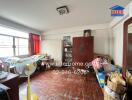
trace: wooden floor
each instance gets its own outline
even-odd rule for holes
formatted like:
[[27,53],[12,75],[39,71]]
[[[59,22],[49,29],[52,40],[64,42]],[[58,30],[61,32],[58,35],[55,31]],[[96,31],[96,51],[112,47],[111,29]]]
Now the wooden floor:
[[[77,74],[73,73],[70,73],[74,71],[61,70],[51,70],[43,72],[32,79],[31,84],[31,88],[32,92],[37,94],[39,96],[39,100],[103,100],[103,94],[100,87],[99,86],[97,82],[96,78],[94,74],[82,75]],[[20,86],[20,100],[24,100],[22,99],[26,94],[26,83],[25,83]]]

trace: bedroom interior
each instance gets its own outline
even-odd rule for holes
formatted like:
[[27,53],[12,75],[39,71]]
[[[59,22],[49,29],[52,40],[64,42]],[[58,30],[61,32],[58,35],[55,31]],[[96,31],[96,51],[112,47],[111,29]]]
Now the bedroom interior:
[[132,64],[131,60],[132,56],[132,51],[131,47],[132,43],[132,1],[130,0],[111,1],[103,0],[100,1],[96,0],[89,1],[85,0],[58,0],[54,1],[50,0],[39,0],[35,1],[27,0],[21,1],[15,0],[9,1],[11,0],[0,0],[0,100],[131,100],[132,96]]

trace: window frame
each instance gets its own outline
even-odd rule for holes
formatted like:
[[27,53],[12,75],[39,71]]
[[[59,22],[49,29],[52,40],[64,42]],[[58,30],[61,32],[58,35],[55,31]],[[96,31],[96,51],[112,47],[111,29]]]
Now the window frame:
[[[5,34],[1,34],[0,32],[0,36],[5,36],[12,37],[13,41],[12,39],[13,43],[12,47],[13,51],[13,56],[19,57],[24,56],[28,56],[29,54],[29,50],[28,53],[27,55],[20,55],[16,56],[16,51],[15,38],[18,38],[25,39],[29,40],[29,38],[22,37],[9,35]],[[29,47],[29,42],[28,45]],[[27,32],[27,34],[28,34],[28,33]]]

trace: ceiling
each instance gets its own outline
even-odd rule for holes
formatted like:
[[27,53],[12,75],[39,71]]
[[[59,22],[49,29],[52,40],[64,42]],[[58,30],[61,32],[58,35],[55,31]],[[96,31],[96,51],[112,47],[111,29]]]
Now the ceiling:
[[[52,30],[56,29],[72,27],[87,25],[98,24],[102,24],[110,22],[112,19],[110,9],[112,6],[117,5],[125,6],[132,0],[0,0],[0,16],[1,16],[5,18],[32,28],[42,31]],[[57,11],[56,10],[57,7],[64,6],[62,5],[66,5],[69,7],[70,13],[66,15],[59,15]]]

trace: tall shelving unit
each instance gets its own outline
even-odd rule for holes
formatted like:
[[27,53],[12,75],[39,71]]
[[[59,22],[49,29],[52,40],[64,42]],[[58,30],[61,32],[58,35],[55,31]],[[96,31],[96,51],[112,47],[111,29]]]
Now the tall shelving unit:
[[72,62],[72,45],[70,39],[70,37],[66,36],[69,38],[67,39],[64,38],[63,43],[63,66],[66,67],[70,67]]

